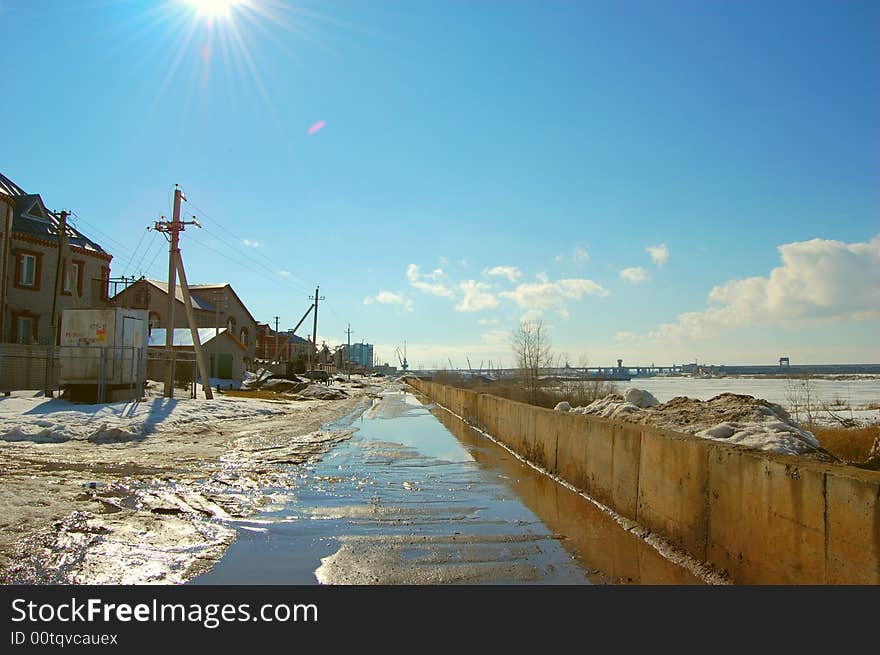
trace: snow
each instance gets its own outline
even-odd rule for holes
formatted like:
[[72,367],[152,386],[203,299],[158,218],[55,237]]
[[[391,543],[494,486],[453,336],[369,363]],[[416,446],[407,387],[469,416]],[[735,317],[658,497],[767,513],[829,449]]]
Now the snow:
[[[737,377],[715,378],[697,378],[671,376],[633,379],[632,384],[640,390],[650,392],[661,404],[682,396],[705,401],[725,393],[743,394],[763,399],[781,406],[795,415],[789,401],[791,380],[784,378]],[[811,411],[814,424],[838,426],[842,423],[834,417],[852,421],[853,425],[862,426],[880,423],[880,377],[861,376],[835,379],[811,378]],[[618,382],[618,387],[624,395],[629,392],[629,386]],[[804,410],[800,407],[799,419],[805,420]]]
[[140,402],[125,401],[101,404],[75,404],[62,399],[38,396],[31,393],[0,397],[0,441],[28,441],[42,443],[56,443],[78,440],[100,443],[138,440],[160,429],[172,429],[181,425],[220,420],[264,417],[282,413],[277,403],[216,395],[214,400],[194,399],[170,399],[162,397],[152,397]]
[[[795,455],[807,455],[825,460],[832,460],[831,456],[824,452],[815,436],[795,423],[781,406],[745,395],[721,394],[706,401],[680,397],[658,405],[653,396],[643,390],[629,389],[625,397],[611,395],[585,406],[572,409],[574,413],[651,425],[708,439],[732,443],[759,450]],[[635,400],[641,403],[655,401],[644,408],[627,400]]]
[[[680,396],[685,396],[702,400],[706,400],[724,393],[746,394],[784,406],[788,405],[788,393],[789,379],[783,378],[728,377],[722,378],[657,377],[632,379],[631,384],[641,389],[649,391],[662,403]],[[811,383],[813,389],[814,403],[818,408],[823,402],[833,406],[835,400],[840,399],[855,410],[866,409],[869,404],[875,403],[880,404],[880,377],[858,379],[851,378],[837,379],[812,378]]]
[[635,388],[632,388],[627,390],[624,396],[624,400],[640,408],[645,408],[655,406],[659,404],[657,398],[647,391]]

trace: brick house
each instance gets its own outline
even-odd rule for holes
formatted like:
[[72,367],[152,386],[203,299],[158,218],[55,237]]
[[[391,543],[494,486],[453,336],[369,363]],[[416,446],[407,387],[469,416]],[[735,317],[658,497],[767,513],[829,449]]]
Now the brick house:
[[[60,217],[46,207],[40,195],[28,193],[0,173],[0,259],[0,341],[6,342],[44,344],[58,343],[59,329],[53,336],[51,325],[61,240]],[[106,303],[112,255],[69,223],[66,229],[70,265],[62,265],[62,286],[57,305],[58,317],[66,308],[86,308],[99,307]]]
[[[228,283],[204,285],[189,285],[196,328],[215,328],[215,333],[225,328],[229,338],[241,345],[244,353],[244,363],[247,368],[255,358],[256,348],[257,323],[243,302]],[[142,278],[114,296],[110,301],[117,306],[149,310],[150,328],[167,328],[168,298],[168,282]],[[183,295],[178,282],[175,293],[174,328],[188,327]]]
[[307,362],[313,346],[310,341],[288,331],[274,331],[268,323],[257,323],[255,358],[261,360],[270,361],[289,362],[300,360]]

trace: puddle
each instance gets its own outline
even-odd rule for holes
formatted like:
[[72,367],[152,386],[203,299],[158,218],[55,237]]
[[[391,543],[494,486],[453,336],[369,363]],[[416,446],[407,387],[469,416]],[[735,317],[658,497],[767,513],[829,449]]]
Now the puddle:
[[335,446],[319,461],[289,467],[289,476],[296,479],[296,498],[288,496],[270,511],[260,513],[260,526],[238,526],[236,540],[210,571],[192,580],[192,584],[563,584],[617,583],[678,584],[700,583],[698,579],[625,530],[592,503],[530,467],[447,412],[403,392],[388,392],[359,416],[353,415],[336,426],[357,428],[351,438]]

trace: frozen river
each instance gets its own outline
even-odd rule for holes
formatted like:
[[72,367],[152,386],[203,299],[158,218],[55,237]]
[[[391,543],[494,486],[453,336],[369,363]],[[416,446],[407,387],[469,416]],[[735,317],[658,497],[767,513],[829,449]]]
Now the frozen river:
[[[789,385],[789,379],[741,378],[698,378],[676,377],[655,377],[651,378],[638,378],[628,382],[616,383],[621,391],[634,387],[650,391],[662,403],[678,396],[686,396],[702,400],[706,400],[725,392],[751,395],[788,407],[790,403],[787,398]],[[842,380],[814,379],[810,380],[814,402],[818,406],[825,404],[843,404],[855,409],[866,409],[869,404],[880,404],[880,377],[870,379],[848,379]]]

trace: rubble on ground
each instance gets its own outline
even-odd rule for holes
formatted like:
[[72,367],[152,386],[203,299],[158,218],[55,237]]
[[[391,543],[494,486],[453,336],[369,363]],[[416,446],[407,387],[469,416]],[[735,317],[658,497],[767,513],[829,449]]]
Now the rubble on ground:
[[296,380],[285,378],[276,378],[274,377],[267,380],[256,388],[263,390],[274,391],[280,393],[298,393],[304,390],[309,386],[310,382],[297,379]]
[[649,392],[631,388],[624,396],[613,394],[583,407],[572,408],[571,413],[590,415],[648,425],[677,432],[772,452],[810,457],[823,461],[836,461],[835,457],[823,449],[814,435],[794,422],[786,410],[779,405],[747,395],[724,393],[705,401],[680,396],[660,405]]
[[296,398],[307,400],[340,400],[348,397],[348,394],[343,390],[320,384],[310,384],[302,391],[296,394]]
[[568,412],[572,409],[570,404],[566,401],[560,401],[554,408],[555,411],[559,411]]

